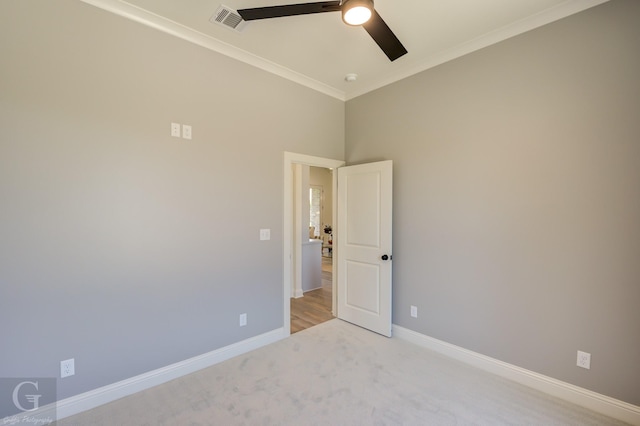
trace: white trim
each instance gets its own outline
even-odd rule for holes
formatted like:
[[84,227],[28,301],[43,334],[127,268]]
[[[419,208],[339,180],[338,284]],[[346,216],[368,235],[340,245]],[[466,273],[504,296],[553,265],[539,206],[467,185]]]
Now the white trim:
[[558,5],[526,18],[429,57],[423,63],[401,70],[386,78],[382,78],[353,92],[348,93],[297,72],[183,25],[120,0],[80,0],[86,3],[174,36],[256,67],[340,100],[346,101],[470,53],[499,42],[606,2],[610,0],[568,0]]
[[286,337],[283,327],[189,359],[111,384],[58,401],[57,404],[52,404],[42,407],[38,410],[10,417],[11,421],[16,420],[18,424],[20,419],[35,418],[53,418],[53,409],[57,408],[57,420],[62,419],[94,408],[186,375],[219,363],[278,341]]
[[290,69],[224,42],[176,22],[120,0],[81,0],[83,2],[158,30],[216,52],[253,66],[343,101],[345,100],[345,93],[342,91]]
[[640,407],[534,372],[463,348],[419,333],[393,324],[393,336],[413,343],[438,353],[516,382],[589,409],[596,412],[615,418],[634,425],[640,425]]
[[303,198],[300,193],[302,189],[303,179],[303,165],[299,164],[293,164],[294,193],[294,198],[293,203],[294,207],[293,234],[293,248],[292,252],[293,266],[292,297],[297,298],[303,297],[302,282],[302,269],[301,265],[302,253],[302,245],[303,235],[301,235],[302,223],[302,210]]
[[337,223],[338,207],[337,203],[338,191],[338,178],[337,167],[332,174],[332,236],[331,234],[332,242],[332,288],[332,315],[337,318],[338,316],[337,280],[337,273],[338,269],[337,260],[337,254],[339,251],[336,246],[339,239],[339,235]]
[[609,1],[610,0],[568,0],[560,4],[533,15],[512,23],[454,47],[430,56],[423,62],[395,73],[387,78],[380,79],[353,92],[347,93],[346,97],[347,101],[377,89],[450,61],[481,49],[508,39],[550,23],[572,15]]
[[[302,164],[317,167],[335,169],[344,165],[344,161],[311,156],[303,154],[299,154],[285,151],[284,154],[283,186],[284,201],[283,214],[283,288],[284,300],[283,319],[285,334],[290,336],[290,299],[292,295],[292,286],[294,270],[293,246],[294,238],[293,232],[294,222],[293,208],[294,202],[294,193],[293,189],[294,179],[294,174],[292,168],[294,164]],[[333,213],[335,218],[337,204],[337,181],[336,177],[337,173],[333,173]],[[333,280],[333,291],[334,299],[333,306],[335,311],[336,305],[335,301],[336,287],[336,279]],[[333,258],[333,275],[336,276],[335,252]],[[333,312],[334,316],[337,312]]]

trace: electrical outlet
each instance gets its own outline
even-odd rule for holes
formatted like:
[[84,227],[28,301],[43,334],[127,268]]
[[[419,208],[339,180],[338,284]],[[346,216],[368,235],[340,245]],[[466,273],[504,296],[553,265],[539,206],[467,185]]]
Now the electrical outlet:
[[417,318],[418,314],[418,312],[417,307],[412,305],[410,308],[410,311],[411,317],[416,318]]
[[185,125],[187,124],[183,125],[182,126],[182,136],[184,139],[191,140],[192,138],[192,127],[189,125]]
[[247,314],[245,313],[241,314],[240,313],[239,322],[240,327],[248,325],[247,324]]
[[61,360],[60,366],[61,370],[60,374],[62,379],[63,378],[75,375],[75,373],[74,358],[62,361]]
[[577,366],[582,368],[589,369],[590,369],[590,363],[591,355],[592,354],[581,351],[577,351]]
[[171,136],[174,137],[181,137],[181,125],[178,123],[173,123],[172,121],[171,126]]

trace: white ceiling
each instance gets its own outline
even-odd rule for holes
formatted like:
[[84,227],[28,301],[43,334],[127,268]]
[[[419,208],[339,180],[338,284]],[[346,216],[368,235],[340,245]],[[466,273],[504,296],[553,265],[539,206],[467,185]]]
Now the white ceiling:
[[[363,28],[346,26],[338,12],[270,19],[249,22],[241,33],[209,21],[221,4],[236,9],[309,2],[301,0],[82,0],[88,3],[164,31],[295,81],[342,100],[347,100],[447,61],[602,3],[609,0],[375,0],[375,8],[410,53],[391,63]],[[357,81],[349,83],[344,80],[348,73],[358,74]]]

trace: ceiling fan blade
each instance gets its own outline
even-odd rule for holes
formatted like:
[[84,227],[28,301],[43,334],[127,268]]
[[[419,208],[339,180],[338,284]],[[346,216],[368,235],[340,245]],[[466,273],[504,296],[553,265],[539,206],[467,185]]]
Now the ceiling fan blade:
[[327,1],[323,2],[296,4],[245,9],[236,10],[245,21],[281,17],[310,14],[328,12],[340,11],[340,1]]
[[362,25],[365,29],[391,61],[395,60],[407,53],[408,53],[406,49],[388,26],[376,11],[374,11],[369,21]]

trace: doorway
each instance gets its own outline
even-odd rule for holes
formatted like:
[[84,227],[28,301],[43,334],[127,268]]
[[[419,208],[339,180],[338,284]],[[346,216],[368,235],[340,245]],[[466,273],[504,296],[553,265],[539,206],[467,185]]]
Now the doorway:
[[[284,267],[283,291],[284,295],[284,325],[285,335],[291,335],[291,297],[301,295],[296,293],[301,287],[295,283],[301,283],[302,277],[302,243],[304,239],[308,239],[309,235],[301,231],[302,227],[294,212],[299,211],[302,200],[301,192],[293,189],[300,187],[302,178],[295,173],[295,167],[301,165],[331,169],[335,169],[344,165],[344,161],[285,152],[284,157],[284,251],[283,255]],[[331,282],[331,315],[336,317],[336,268],[335,255],[330,258]],[[332,192],[332,216],[336,218],[337,174],[333,173],[331,181]],[[334,238],[338,232],[334,225],[332,231]]]
[[304,292],[303,296],[298,298],[292,297],[290,300],[291,311],[290,316],[291,334],[310,328],[334,318],[333,311],[333,299],[332,295],[333,291],[332,262],[330,257],[325,255],[321,257],[321,286]]
[[[295,221],[294,232],[299,230],[303,237],[302,246],[301,283],[294,282],[293,296],[290,300],[291,304],[291,334],[295,333],[327,321],[333,318],[333,273],[332,256],[333,252],[332,235],[333,224],[332,207],[333,196],[332,185],[333,170],[326,168],[295,164],[294,169],[294,181],[298,173],[301,173],[301,185],[294,184],[295,197],[294,210]],[[300,202],[296,199],[301,196]]]

